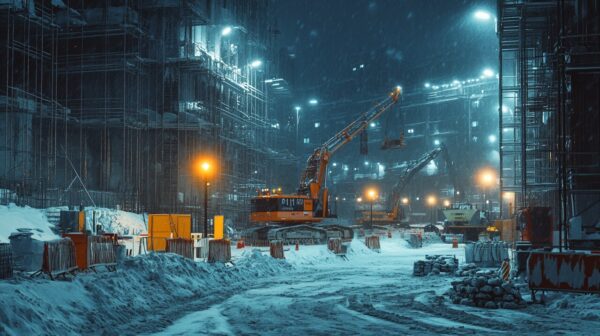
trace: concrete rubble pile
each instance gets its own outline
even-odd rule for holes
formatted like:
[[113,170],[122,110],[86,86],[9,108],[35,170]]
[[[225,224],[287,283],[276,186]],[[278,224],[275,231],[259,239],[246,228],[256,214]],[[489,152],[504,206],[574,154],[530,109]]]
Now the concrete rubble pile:
[[413,275],[415,276],[438,275],[442,273],[454,274],[458,267],[458,259],[454,256],[450,256],[434,255],[430,256],[428,255],[425,260],[420,260],[415,262],[413,266]]
[[[494,309],[498,308],[511,309],[526,308],[526,303],[522,298],[519,289],[510,282],[504,282],[498,275],[496,271],[490,270],[480,270],[474,274],[466,277],[461,280],[453,281],[451,289],[446,293],[451,299],[453,303],[484,308]],[[461,271],[462,272],[469,272],[473,269]]]

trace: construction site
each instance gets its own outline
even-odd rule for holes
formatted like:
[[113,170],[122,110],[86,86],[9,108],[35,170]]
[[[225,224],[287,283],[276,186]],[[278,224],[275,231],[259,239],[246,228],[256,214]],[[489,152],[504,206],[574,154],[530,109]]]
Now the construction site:
[[330,334],[397,335],[528,334],[594,335],[600,326],[600,0],[405,0],[355,0],[0,0],[0,303],[0,335],[233,335]]

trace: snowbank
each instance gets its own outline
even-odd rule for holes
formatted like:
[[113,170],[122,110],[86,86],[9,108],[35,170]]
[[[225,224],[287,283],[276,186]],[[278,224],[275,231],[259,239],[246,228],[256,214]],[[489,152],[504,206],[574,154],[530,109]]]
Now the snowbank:
[[58,238],[58,236],[52,232],[53,225],[49,223],[44,211],[44,210],[27,207],[19,207],[12,203],[7,206],[0,205],[0,242],[9,242],[10,233],[17,232],[17,229],[30,229],[33,233],[32,238],[40,240],[50,240]]
[[[80,274],[71,282],[21,279],[0,283],[0,335],[80,334],[139,334],[164,327],[185,308],[192,308],[186,304],[206,303],[221,300],[246,287],[254,280],[277,274],[290,269],[290,265],[255,251],[248,251],[232,266],[197,263],[173,254],[152,254],[128,259],[113,274],[108,272]],[[143,324],[148,330],[138,329]],[[136,330],[128,329],[135,324]]]
[[558,293],[547,293],[545,298],[549,303],[548,308],[558,310],[568,309],[575,312],[583,319],[587,320],[600,321],[600,299],[598,295],[588,294],[572,294]]
[[104,208],[86,208],[86,221],[89,228],[93,225],[93,218],[92,211],[96,212],[96,223],[101,224],[104,231],[106,232],[117,233],[120,235],[138,235],[142,233],[147,233],[147,226],[145,220],[144,215],[112,209]]

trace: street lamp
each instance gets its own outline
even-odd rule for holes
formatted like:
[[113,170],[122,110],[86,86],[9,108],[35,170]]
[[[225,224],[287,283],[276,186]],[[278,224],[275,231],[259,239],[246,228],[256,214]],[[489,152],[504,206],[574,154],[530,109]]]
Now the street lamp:
[[203,179],[204,189],[204,221],[203,234],[204,238],[208,238],[208,188],[210,184],[208,180],[211,175],[213,174],[214,170],[214,165],[210,159],[206,158],[200,160],[198,165],[198,169],[200,174]]
[[479,171],[477,179],[479,184],[483,191],[483,199],[484,197],[486,212],[488,209],[489,201],[486,197],[486,193],[487,189],[490,189],[496,185],[496,179],[497,181],[496,173],[493,169],[489,168],[485,168]]
[[377,192],[378,191],[373,188],[367,190],[367,198],[369,199],[370,203],[370,229],[372,229],[373,225],[373,205],[374,201],[378,198]]
[[492,18],[492,14],[489,12],[482,10],[476,10],[473,15],[476,20],[483,21],[487,21],[491,19]]
[[262,65],[262,61],[257,59],[253,61],[249,64],[251,68],[257,68],[261,66]]
[[435,210],[434,209],[437,203],[437,198],[433,195],[429,195],[426,200],[427,204],[431,209],[431,216],[430,214],[431,220],[431,224],[434,225],[435,225],[434,214]]
[[222,36],[226,36],[230,35],[233,30],[234,29],[230,26],[227,26],[222,29],[221,34]]

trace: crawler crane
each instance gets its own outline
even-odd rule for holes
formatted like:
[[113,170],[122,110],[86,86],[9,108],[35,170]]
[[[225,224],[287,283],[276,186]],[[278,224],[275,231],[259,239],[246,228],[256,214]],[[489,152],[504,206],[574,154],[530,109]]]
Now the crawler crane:
[[328,190],[325,186],[327,166],[332,156],[367,128],[370,123],[374,121],[398,102],[401,95],[401,88],[397,87],[381,102],[363,114],[324,143],[315,149],[308,159],[304,170],[301,176],[299,186],[295,194],[282,194],[278,192],[273,193],[269,190],[263,190],[251,200],[251,210],[250,221],[260,225],[245,232],[245,239],[251,243],[265,243],[273,239],[283,240],[288,243],[293,243],[297,242],[306,244],[317,243],[323,243],[330,237],[352,238],[352,228],[335,225],[317,225],[324,219],[329,217]]

